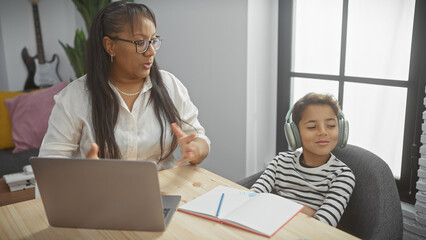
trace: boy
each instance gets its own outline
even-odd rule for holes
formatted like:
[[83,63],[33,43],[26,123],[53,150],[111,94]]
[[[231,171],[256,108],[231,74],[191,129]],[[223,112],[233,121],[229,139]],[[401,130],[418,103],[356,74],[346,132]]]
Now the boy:
[[[355,185],[355,178],[350,168],[334,156],[331,152],[337,145],[344,146],[347,140],[347,132],[340,127],[346,122],[339,119],[343,117],[338,102],[330,95],[309,93],[295,103],[292,113],[293,130],[299,143],[295,145],[288,141],[291,148],[303,147],[303,151],[291,151],[279,153],[268,166],[266,170],[251,188],[255,192],[275,192],[284,197],[304,205],[302,212],[332,226],[336,227],[348,203]],[[339,130],[341,134],[346,134],[345,139],[340,139]],[[289,128],[286,128],[286,138],[289,134]]]

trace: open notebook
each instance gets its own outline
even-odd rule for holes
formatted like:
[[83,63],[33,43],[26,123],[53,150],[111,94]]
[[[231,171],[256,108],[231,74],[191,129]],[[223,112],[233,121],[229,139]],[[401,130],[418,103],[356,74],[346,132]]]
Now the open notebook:
[[223,186],[219,186],[178,208],[179,211],[230,225],[267,237],[271,237],[298,213],[302,210],[303,205],[297,203],[277,195],[269,193],[256,193]]

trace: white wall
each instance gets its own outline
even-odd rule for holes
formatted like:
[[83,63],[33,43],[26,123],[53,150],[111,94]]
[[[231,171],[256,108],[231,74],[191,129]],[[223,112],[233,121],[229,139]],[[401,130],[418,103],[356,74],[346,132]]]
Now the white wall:
[[[157,53],[157,59],[161,68],[169,71],[176,75],[188,89],[192,100],[200,110],[199,119],[212,142],[211,152],[201,166],[232,180],[238,180],[263,168],[265,161],[270,161],[275,154],[275,132],[277,52],[277,45],[278,0],[214,0],[149,0],[136,2],[144,2],[153,9],[157,17],[157,33],[164,37],[162,47]],[[2,90],[22,90],[27,74],[19,53],[24,46],[28,46],[31,56],[36,52],[35,37],[31,7],[28,1],[10,1],[0,0],[0,27],[3,38],[4,53],[0,52],[0,71],[2,54],[7,59],[6,66],[9,89]],[[60,58],[60,74],[63,79],[73,78],[73,73],[65,54],[58,42],[58,38],[72,45],[76,26],[85,28],[78,12],[69,0],[41,0],[39,6],[46,59],[50,59],[55,52]]]
[[277,98],[277,70],[278,48],[278,0],[267,1],[259,0],[248,0],[248,22],[247,51],[248,55],[247,64],[247,122],[246,155],[247,162],[246,171],[246,175],[250,175],[265,168],[266,164],[270,162],[275,155],[276,147],[276,120]]

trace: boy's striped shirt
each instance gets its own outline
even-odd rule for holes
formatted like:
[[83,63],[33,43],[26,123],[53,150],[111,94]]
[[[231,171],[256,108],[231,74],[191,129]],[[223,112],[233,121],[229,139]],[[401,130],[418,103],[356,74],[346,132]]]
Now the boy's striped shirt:
[[299,159],[302,153],[297,151],[295,152],[282,152],[278,154],[268,166],[266,170],[251,188],[256,192],[270,192],[274,189],[279,195],[309,207],[316,211],[315,218],[330,225],[336,227],[348,203],[355,185],[355,178],[349,167],[338,159],[332,154],[329,160],[323,165],[316,167],[309,167],[301,165]]

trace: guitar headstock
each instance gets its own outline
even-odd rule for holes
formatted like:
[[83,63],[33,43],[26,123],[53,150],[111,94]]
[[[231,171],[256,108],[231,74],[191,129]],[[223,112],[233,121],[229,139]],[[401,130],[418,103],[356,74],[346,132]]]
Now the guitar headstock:
[[38,0],[29,0],[29,2],[33,4],[37,4],[38,2]]

